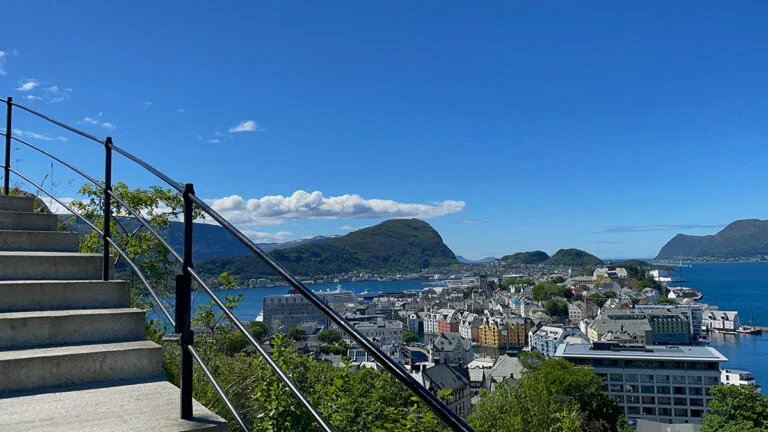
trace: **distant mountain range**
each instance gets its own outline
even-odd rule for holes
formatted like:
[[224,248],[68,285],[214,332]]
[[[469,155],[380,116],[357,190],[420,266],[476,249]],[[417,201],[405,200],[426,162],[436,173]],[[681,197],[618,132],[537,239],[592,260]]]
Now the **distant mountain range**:
[[714,235],[698,236],[678,234],[663,246],[655,259],[686,258],[703,258],[726,259],[753,258],[768,255],[768,220],[748,219],[733,222]]
[[[217,225],[199,223],[195,223],[193,230],[193,255],[196,262],[203,261],[211,258],[249,254],[250,252],[240,241],[236,239],[223,228]],[[280,243],[259,243],[259,247],[266,252],[304,245],[324,242],[336,236],[316,236],[311,238],[301,239]],[[178,251],[183,249],[183,224],[179,222],[172,222],[170,227],[162,232],[171,247]],[[59,216],[60,220],[69,227],[72,231],[82,235],[91,232],[90,226],[77,219],[74,223],[71,216]],[[134,218],[120,218],[120,222],[127,230],[133,231],[140,225]]]
[[[294,274],[305,276],[332,275],[353,272],[394,273],[404,273],[417,272],[429,267],[443,267],[459,263],[454,254],[443,242],[439,234],[426,222],[415,219],[399,219],[386,221],[372,227],[361,229],[339,237],[329,238],[309,244],[273,250],[270,255]],[[215,275],[225,272],[247,279],[269,276],[275,274],[255,256],[248,254],[240,256],[213,258],[196,264],[196,268],[207,275]]]
[[456,256],[456,258],[459,262],[467,264],[476,264],[490,262],[495,261],[499,258],[493,257],[487,257],[477,260],[470,260],[462,256]]

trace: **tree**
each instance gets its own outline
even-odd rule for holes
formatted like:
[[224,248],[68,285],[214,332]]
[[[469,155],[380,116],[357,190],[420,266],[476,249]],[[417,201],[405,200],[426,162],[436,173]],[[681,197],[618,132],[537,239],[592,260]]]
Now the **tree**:
[[323,329],[316,335],[316,340],[322,343],[329,344],[334,344],[339,342],[343,339],[340,334],[337,330],[331,329]]
[[267,326],[264,322],[260,321],[253,321],[248,324],[247,328],[251,334],[257,341],[262,339],[268,335],[269,331]]
[[538,301],[551,299],[553,297],[557,296],[564,297],[565,288],[558,285],[550,281],[545,281],[540,283],[533,287],[532,291],[532,295],[533,299]]
[[562,276],[557,276],[553,278],[550,281],[556,284],[560,284],[565,282],[566,280],[566,278]]
[[480,399],[477,409],[470,417],[470,424],[478,431],[516,432],[521,431],[613,431],[624,430],[626,423],[617,404],[604,393],[600,386],[600,379],[591,368],[576,367],[562,359],[545,360],[542,356],[529,355],[522,359],[525,370],[522,378],[517,382],[517,386],[507,385],[499,385],[491,392],[485,392]]
[[712,399],[708,405],[710,411],[705,417],[705,421],[701,428],[701,432],[763,432],[768,431],[768,396],[764,396],[753,386],[716,386],[711,389]]
[[409,331],[405,331],[404,334],[403,339],[404,343],[408,344],[418,342],[419,340],[417,334],[414,333]]
[[302,341],[307,340],[307,335],[306,331],[302,328],[298,327],[292,327],[288,329],[287,335],[289,339],[296,341]]
[[545,305],[545,311],[548,316],[558,319],[562,319],[568,316],[568,304],[563,301],[558,301],[551,298]]

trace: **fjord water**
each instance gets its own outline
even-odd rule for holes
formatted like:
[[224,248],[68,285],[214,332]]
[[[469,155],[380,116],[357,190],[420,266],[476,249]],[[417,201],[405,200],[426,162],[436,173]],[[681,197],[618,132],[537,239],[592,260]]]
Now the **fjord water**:
[[[749,323],[750,314],[754,313],[755,325],[768,326],[768,263],[694,263],[691,268],[683,268],[683,276],[688,282],[681,285],[697,288],[704,296],[702,303],[718,306],[720,310],[737,310],[744,322]],[[751,371],[765,390],[768,386],[768,333],[761,336],[712,334],[710,344],[729,359],[724,367]],[[265,295],[285,294],[289,292],[289,287],[234,289],[228,294],[243,294],[243,300],[235,311],[240,320],[247,321],[255,319],[262,310],[262,300]],[[342,289],[350,290],[357,294],[367,291],[376,292],[399,292],[412,289],[422,289],[429,286],[417,280],[381,282],[373,281],[341,283]],[[314,291],[333,290],[338,285],[334,283],[310,285]],[[195,305],[208,300],[207,294],[197,292],[193,300]],[[222,296],[228,292],[217,290],[217,295]]]
[[[719,307],[722,311],[738,311],[743,323],[748,324],[753,313],[756,326],[768,326],[768,262],[759,263],[693,263],[691,267],[682,269],[682,276],[687,282],[678,285],[689,286],[697,289],[705,296],[700,302]],[[768,333],[760,336],[711,334],[711,345],[729,359],[725,367],[735,369],[744,369],[752,372],[765,393],[768,384]]]

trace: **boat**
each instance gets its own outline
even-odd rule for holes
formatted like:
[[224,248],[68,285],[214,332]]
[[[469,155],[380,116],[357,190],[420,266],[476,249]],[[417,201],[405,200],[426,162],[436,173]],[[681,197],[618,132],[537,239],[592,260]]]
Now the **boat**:
[[761,335],[762,333],[762,328],[754,326],[754,315],[752,312],[751,316],[750,325],[743,325],[737,328],[736,332],[740,334]]

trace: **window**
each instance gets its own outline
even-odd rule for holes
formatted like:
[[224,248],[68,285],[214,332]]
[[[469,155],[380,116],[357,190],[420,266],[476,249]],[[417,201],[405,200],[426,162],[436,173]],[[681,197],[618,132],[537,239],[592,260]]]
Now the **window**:
[[700,387],[689,387],[688,390],[689,395],[702,396],[703,394],[703,389]]
[[675,408],[674,411],[674,416],[677,417],[688,417],[688,410],[686,409]]
[[643,383],[652,383],[654,382],[653,375],[649,375],[641,374],[640,376],[639,374],[640,382]]
[[672,399],[669,397],[657,397],[658,404],[661,405],[672,405]]
[[640,415],[640,407],[634,406],[631,406],[627,407],[627,415]]
[[611,395],[610,397],[618,403],[616,404],[623,405],[625,400],[623,395]]
[[622,392],[624,387],[624,385],[622,384],[611,384],[609,388],[610,391],[613,392]]
[[642,393],[647,394],[653,394],[655,393],[653,385],[642,385],[641,388]]
[[625,382],[638,382],[638,376],[635,374],[626,374],[624,377]]
[[638,396],[626,396],[626,403],[629,404],[639,404],[640,402],[640,397]]
[[676,386],[674,387],[673,388],[673,394],[678,395],[685,395],[687,394],[687,390],[686,387]]
[[651,405],[656,404],[656,398],[652,396],[642,396],[642,403]]
[[621,374],[609,374],[609,380],[612,382],[623,382],[623,375]]
[[672,416],[672,412],[671,408],[659,408],[658,411],[658,415],[661,416]]
[[668,375],[656,375],[655,378],[656,383],[659,383],[666,384],[670,383],[670,379]]
[[656,415],[656,409],[653,407],[643,407],[642,409],[642,413],[643,415],[654,416]]
[[702,376],[688,376],[688,384],[701,385],[703,381]]
[[671,388],[668,386],[657,386],[657,393],[662,394],[671,394]]
[[716,376],[704,376],[703,379],[704,385],[710,385],[708,386],[717,385],[719,382],[719,378]]
[[703,417],[703,410],[695,409],[691,409],[690,412],[690,416],[694,418],[699,418]]
[[702,399],[697,398],[693,398],[689,400],[690,407],[691,406],[703,407],[704,405],[704,400]]
[[688,404],[688,398],[676,397],[673,399],[675,407],[676,406],[687,406]]
[[674,375],[672,377],[672,383],[678,385],[685,385],[686,383],[686,376]]
[[625,391],[628,393],[636,393],[639,391],[639,387],[636,385],[625,384]]

